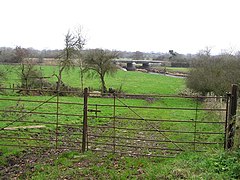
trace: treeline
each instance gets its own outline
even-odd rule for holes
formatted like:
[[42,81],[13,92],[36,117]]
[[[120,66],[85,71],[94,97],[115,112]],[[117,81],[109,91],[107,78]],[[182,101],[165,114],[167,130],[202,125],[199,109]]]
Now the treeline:
[[[40,63],[44,58],[58,58],[59,54],[61,54],[63,50],[61,49],[49,50],[45,49],[43,50],[39,50],[32,48],[26,48],[19,46],[14,47],[16,48],[4,47],[0,47],[0,63],[19,63],[23,60],[20,57],[26,56],[25,57],[38,59]],[[118,51],[119,53],[119,58],[125,59],[144,60],[158,60],[167,61],[169,60],[171,56],[169,53],[153,52],[145,52],[137,51],[133,52],[127,51]],[[189,55],[181,55],[184,56],[184,59],[189,59]],[[84,52],[82,53],[92,50],[90,49],[85,49],[81,51]]]
[[42,51],[31,48],[23,48],[20,46],[16,46],[15,48],[5,47],[0,47],[0,62],[3,63],[21,63],[24,57],[25,58],[35,58],[39,60],[40,63],[43,59],[44,58],[56,58],[61,54],[62,50],[42,50]]

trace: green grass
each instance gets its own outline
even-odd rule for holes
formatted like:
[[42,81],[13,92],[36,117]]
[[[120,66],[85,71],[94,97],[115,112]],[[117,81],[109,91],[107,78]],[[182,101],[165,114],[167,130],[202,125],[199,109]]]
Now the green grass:
[[[228,153],[222,151],[220,146],[211,146],[208,148],[203,145],[196,148],[207,150],[207,152],[200,153],[192,152],[194,146],[190,145],[180,145],[187,151],[179,155],[172,159],[162,158],[127,157],[111,154],[97,154],[90,151],[83,154],[75,151],[60,152],[35,150],[27,152],[25,148],[5,147],[1,146],[0,153],[0,165],[3,167],[9,167],[10,160],[14,160],[19,166],[14,166],[18,175],[18,179],[131,179],[235,179],[240,178],[239,156],[239,152]],[[8,93],[8,95],[1,95],[1,98],[17,98],[19,102],[7,100],[0,103],[0,109],[7,110],[1,113],[1,119],[15,120],[20,119],[33,122],[32,123],[22,122],[16,122],[9,127],[20,126],[37,125],[36,121],[45,122],[49,122],[44,129],[34,129],[5,132],[1,131],[1,135],[15,135],[25,138],[43,138],[48,139],[45,141],[11,141],[1,138],[1,144],[10,144],[15,145],[24,143],[30,146],[35,145],[39,145],[55,147],[55,141],[49,141],[55,138],[56,125],[51,123],[56,123],[57,119],[56,115],[34,114],[23,116],[26,110],[31,111],[40,104],[35,102],[27,103],[21,100],[38,100],[45,101],[51,98],[50,96],[22,96],[15,93]],[[185,88],[184,79],[175,78],[138,72],[130,72],[118,71],[115,76],[106,78],[107,85],[116,89],[122,87],[123,92],[137,94],[176,94]],[[219,121],[220,116],[202,111],[191,111],[187,110],[181,111],[177,110],[149,109],[119,107],[116,112],[116,116],[150,119],[189,120],[198,118],[198,121]],[[190,99],[156,98],[151,101],[140,99],[123,99],[115,101],[117,105],[159,107],[196,108],[196,102]],[[59,113],[75,114],[80,116],[66,116],[60,115],[58,118],[59,123],[64,124],[82,126],[83,105],[75,105],[61,104],[59,107]],[[173,130],[193,131],[194,127],[194,120],[193,123],[176,123],[160,122],[162,123],[151,122],[151,125],[160,129]],[[113,116],[113,109],[106,106],[98,106],[99,113],[97,118],[89,118],[89,125],[95,126],[100,125],[105,125],[113,121],[108,118],[100,118],[99,116]],[[77,132],[63,126],[59,126],[58,132],[66,134],[59,136],[59,140],[72,140],[81,141],[81,133],[73,134]],[[76,68],[68,73],[64,72],[63,81],[67,84],[74,87],[79,87],[79,73]],[[150,127],[148,122],[131,121],[116,121],[118,127],[137,128]],[[95,109],[97,104],[113,104],[113,99],[109,98],[89,98],[89,109]],[[222,131],[224,127],[213,124],[197,124],[196,131]],[[214,142],[223,141],[223,135],[215,135],[211,136],[199,135],[195,137],[199,141],[209,141]],[[40,68],[44,72],[44,76],[49,76],[51,82],[56,82],[56,78],[52,77],[52,73],[57,72],[57,67],[51,66],[45,66]],[[95,90],[100,90],[99,79],[89,79],[85,77],[84,82],[85,86]],[[181,134],[173,133],[166,136],[173,140],[180,140],[192,141],[194,137]],[[50,103],[37,108],[37,112],[56,112],[56,104]],[[17,81],[16,67],[14,67],[4,84],[7,86]],[[66,102],[83,103],[82,97],[60,97],[60,102]],[[12,109],[24,111],[21,113],[9,113],[6,111]],[[126,136],[130,137],[134,137],[137,135],[131,132],[127,132]],[[0,121],[0,128],[6,126],[8,122]],[[111,135],[112,131],[102,132],[102,135]],[[160,133],[152,133],[153,138],[157,138]],[[72,143],[71,145],[81,148],[80,144]],[[116,131],[117,135],[123,135],[121,130]],[[204,104],[198,104],[199,107],[204,107]],[[56,102],[56,97],[50,101]],[[89,115],[95,116],[95,114],[89,112]],[[107,140],[99,139],[101,143]],[[141,134],[145,136],[150,136],[146,133]],[[0,174],[3,177],[8,174]],[[64,145],[59,142],[59,146]]]
[[172,73],[177,73],[175,72],[182,73],[188,73],[190,70],[190,68],[179,67],[155,67],[160,70],[164,70],[164,68],[166,68],[166,71]]
[[186,68],[172,67],[167,67],[167,71],[172,72],[178,72],[182,73],[180,72],[184,73],[188,73],[190,70],[190,68]]
[[228,153],[220,151],[214,151],[216,152],[196,154],[198,153],[184,153],[173,159],[140,158],[122,157],[110,154],[103,156],[90,152],[83,154],[76,152],[67,152],[60,155],[52,155],[47,164],[43,163],[47,160],[43,158],[38,162],[33,165],[29,163],[23,174],[19,176],[19,179],[94,179],[236,179],[240,178],[240,155],[239,151],[234,153]]
[[[1,101],[0,109],[5,109],[6,111],[1,113],[1,117],[6,120],[17,120],[15,123],[10,125],[9,127],[37,125],[46,124],[46,127],[41,129],[21,129],[16,132],[8,131],[3,131],[4,135],[14,135],[23,138],[43,138],[47,140],[43,141],[24,141],[20,140],[11,142],[7,139],[3,139],[2,142],[4,144],[36,146],[40,145],[46,147],[55,147],[55,133],[57,119],[59,122],[58,133],[66,133],[69,135],[59,135],[59,141],[58,146],[62,145],[61,141],[69,141],[73,140],[77,141],[81,141],[81,133],[76,135],[76,132],[63,126],[62,124],[73,125],[78,127],[82,127],[82,105],[75,104],[77,105],[59,104],[59,114],[71,114],[79,115],[81,116],[59,115],[58,120],[56,115],[38,114],[33,113],[25,116],[24,111],[31,111],[35,109],[35,107],[39,106],[39,102],[31,102],[27,103],[23,101],[28,99],[32,101],[40,100],[45,101],[52,97],[44,96],[20,96],[16,98],[19,102],[13,101]],[[141,118],[145,119],[184,120],[196,119],[196,111],[182,110],[149,109],[117,107],[115,115],[118,117]],[[146,100],[126,99],[116,100],[116,105],[140,106],[159,107],[186,108],[193,108],[197,105],[193,100],[181,98],[177,100],[172,98],[162,98],[149,102]],[[124,128],[155,128],[165,130],[190,131],[194,131],[194,121],[191,123],[175,123],[167,122],[137,121],[117,120],[116,123],[117,127]],[[98,105],[98,110],[100,110],[96,119],[94,113],[89,112],[89,116],[94,116],[88,120],[88,124],[92,126],[105,125],[112,122],[110,118],[105,118],[113,115],[113,108],[105,106]],[[166,137],[174,141],[193,141],[193,134],[164,133]],[[223,126],[212,124],[199,124],[195,127],[197,131],[209,131],[216,132],[223,131]],[[96,109],[95,104],[103,104],[101,105],[113,104],[113,99],[109,98],[89,98],[89,109]],[[222,141],[223,135],[214,135],[210,136],[198,135],[194,138],[198,141],[218,142]],[[56,104],[50,103],[37,108],[37,110],[32,112],[52,113],[56,112]],[[60,102],[67,102],[82,103],[83,99],[80,97],[60,97]],[[145,133],[141,132],[141,136],[153,139],[162,139],[162,134],[157,132]],[[199,111],[198,114],[198,121],[210,120],[208,118],[217,119],[210,114]],[[192,144],[181,144],[178,146],[184,150],[194,150],[195,146]],[[209,148],[219,148],[219,145],[207,146],[201,146],[197,145],[197,150],[206,150]],[[135,139],[139,132],[128,131],[127,136]],[[7,109],[23,110],[23,113],[7,113]],[[102,135],[107,136],[112,135],[113,131],[110,129],[100,133]],[[13,150],[15,148],[8,147],[1,149],[4,154]],[[95,142],[103,142],[107,143],[109,139],[98,138]],[[0,127],[2,128],[9,124],[7,122],[2,120]],[[176,148],[174,144],[170,143],[164,145],[169,148]],[[119,130],[115,132],[117,136],[123,136],[123,131]],[[80,145],[71,144],[73,147],[81,149]],[[116,149],[123,152],[127,150],[120,147]],[[1,96],[1,98],[15,98],[12,96]],[[126,140],[120,140],[119,144],[125,144]],[[19,119],[31,122],[18,122]],[[56,102],[56,98],[54,98],[49,102]],[[103,147],[95,145],[94,148],[101,148]],[[90,127],[89,131],[93,131]],[[136,143],[131,141],[128,143]],[[161,153],[157,151],[153,153]],[[147,148],[145,153],[148,152]],[[48,141],[52,139],[54,141]]]
[[[107,87],[111,87],[115,89],[119,89],[121,88],[124,93],[135,94],[175,94],[184,89],[185,87],[184,83],[184,79],[178,78],[173,78],[154,74],[150,74],[139,72],[127,72],[119,70],[114,76],[106,76],[106,81]],[[76,68],[64,73],[63,76],[63,82],[70,86],[75,87],[80,87],[80,79],[79,70]],[[11,73],[8,73],[8,78],[5,82],[5,86],[8,87],[13,84],[20,84],[19,78],[17,72],[18,66],[6,66],[11,69]],[[57,80],[55,76],[51,76],[59,71],[57,66],[41,66],[43,67],[38,67],[43,73],[45,77],[51,77],[47,79],[52,82],[56,82]],[[100,90],[101,86],[98,77],[93,78],[89,78],[85,74],[84,83],[84,87],[89,87],[94,90]],[[7,67],[2,64],[1,67]]]

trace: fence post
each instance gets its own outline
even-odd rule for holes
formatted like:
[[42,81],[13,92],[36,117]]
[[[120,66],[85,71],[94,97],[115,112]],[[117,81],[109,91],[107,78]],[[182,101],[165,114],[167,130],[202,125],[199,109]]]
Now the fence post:
[[84,153],[86,149],[87,139],[87,121],[88,105],[88,90],[86,87],[84,90],[84,100],[83,115],[83,127],[82,142],[82,152]]
[[55,140],[55,147],[57,151],[58,147],[58,143],[59,131],[58,132],[59,124],[59,87],[57,90],[57,100],[56,104],[57,102],[56,107],[56,122],[55,137],[56,135]]
[[227,137],[227,149],[230,150],[233,148],[234,142],[235,126],[236,117],[237,107],[237,92],[238,88],[236,84],[233,84],[232,87],[230,101],[229,109],[228,114],[229,112],[228,117],[228,123],[227,134],[228,132]]
[[228,132],[227,134],[228,130],[228,124],[229,110],[229,102],[231,95],[230,91],[229,93],[225,94],[227,95],[226,100],[226,115],[225,120],[224,135],[224,150],[226,150],[227,146],[227,142]]
[[116,95],[114,91],[113,97],[114,95],[114,100],[113,115],[113,153],[117,152],[116,151]]

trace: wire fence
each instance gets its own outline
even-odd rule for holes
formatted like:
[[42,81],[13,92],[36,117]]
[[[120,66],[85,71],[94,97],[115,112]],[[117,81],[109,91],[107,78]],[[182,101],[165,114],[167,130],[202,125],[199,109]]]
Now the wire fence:
[[[42,95],[28,96],[14,93],[13,95],[7,92],[19,91],[19,89],[5,88],[3,93],[0,97],[0,128],[1,148],[13,147],[28,148],[48,148],[74,150],[84,152],[89,150],[98,152],[109,153],[115,153],[132,156],[171,157],[175,157],[179,153],[185,151],[195,151],[200,152],[208,150],[210,148],[230,148],[231,140],[231,122],[232,104],[233,95],[229,94],[224,97],[200,96],[155,95],[138,95],[107,93],[108,94],[96,93],[92,93],[85,89],[83,93],[72,91],[67,91],[71,96],[62,96],[63,92],[51,92],[52,96]],[[39,90],[29,90],[32,91],[41,91]]]

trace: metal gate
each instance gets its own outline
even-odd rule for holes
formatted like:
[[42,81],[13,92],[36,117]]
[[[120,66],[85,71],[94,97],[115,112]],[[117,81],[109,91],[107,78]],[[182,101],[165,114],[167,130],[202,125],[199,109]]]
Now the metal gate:
[[223,97],[189,96],[183,95],[179,96],[163,95],[132,95],[111,93],[107,94],[91,93],[85,88],[83,99],[79,92],[71,92],[71,97],[62,96],[63,92],[47,91],[41,90],[41,96],[37,90],[31,90],[32,96],[23,96],[15,92],[23,89],[3,89],[6,91],[14,91],[9,95],[5,94],[0,96],[0,126],[0,136],[1,140],[0,145],[2,152],[12,150],[16,147],[21,149],[32,148],[59,149],[76,150],[84,152],[88,150],[109,153],[115,153],[133,156],[172,157],[181,152],[186,151],[195,151],[199,152],[214,148],[219,148],[232,149],[234,141],[235,118],[237,106],[237,86],[233,85],[232,92]]
[[[13,89],[5,88],[1,90],[6,92],[0,96],[0,136],[1,140],[0,145],[2,151],[12,151],[16,146],[20,149],[32,148],[55,149],[59,149],[82,150],[82,123],[83,113],[82,108],[83,106],[82,99],[76,98],[74,102],[72,97],[70,102],[68,97],[61,96],[63,92],[59,92],[47,90],[27,90],[29,95],[23,95],[26,90],[24,89]],[[71,96],[75,95],[80,92],[71,92]]]
[[[132,156],[172,157],[181,152],[186,151],[194,151],[201,152],[213,148],[223,148],[231,149],[233,145],[233,135],[234,123],[233,118],[236,114],[237,90],[236,86],[233,86],[232,92],[223,97],[201,96],[182,96],[136,95],[106,94],[107,103],[103,104],[93,103],[96,95],[89,93],[85,88],[84,125],[84,132],[87,136],[83,136],[83,151],[88,150],[112,153],[126,154]],[[146,106],[133,104],[137,101],[145,102]],[[156,105],[159,101],[159,106]],[[153,103],[155,100],[157,103]]]

